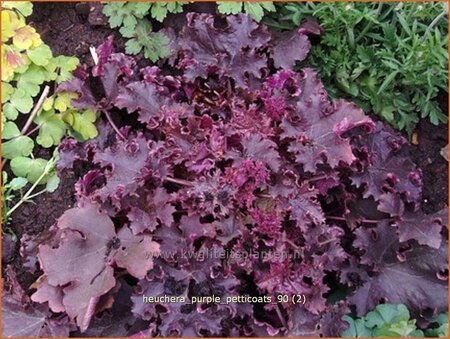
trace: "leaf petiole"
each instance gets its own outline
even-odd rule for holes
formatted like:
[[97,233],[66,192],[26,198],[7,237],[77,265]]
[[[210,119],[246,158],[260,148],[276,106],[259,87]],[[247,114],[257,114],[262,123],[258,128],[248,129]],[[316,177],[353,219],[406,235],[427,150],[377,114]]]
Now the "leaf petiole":
[[29,198],[26,199],[30,200],[42,194],[47,192],[47,188],[46,188],[42,190],[27,197]]
[[12,207],[7,213],[6,216],[8,217],[18,208],[25,202],[40,194],[45,193],[46,189],[37,193],[33,194],[33,192],[35,189],[40,183],[44,178],[47,175],[52,171],[57,160],[57,156],[55,154],[48,162],[43,172],[36,181],[19,201],[19,202]]
[[21,134],[24,135],[28,130],[32,123],[34,119],[48,95],[50,90],[50,86],[46,85],[37,103],[30,114],[25,125],[24,126],[21,131]]

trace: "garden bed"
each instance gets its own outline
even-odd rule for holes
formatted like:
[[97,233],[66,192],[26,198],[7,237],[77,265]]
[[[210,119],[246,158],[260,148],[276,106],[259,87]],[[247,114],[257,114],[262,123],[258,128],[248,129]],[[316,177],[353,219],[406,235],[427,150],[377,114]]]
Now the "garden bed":
[[[104,42],[109,35],[115,36],[115,45],[119,51],[124,47],[124,40],[117,32],[109,27],[106,18],[97,4],[79,3],[35,3],[35,10],[30,20],[41,35],[44,41],[49,45],[56,55],[75,55],[84,63],[93,66],[93,61],[89,50],[89,46],[97,46]],[[440,153],[442,148],[448,144],[448,129],[441,125],[437,126],[433,125],[427,120],[423,118],[417,128],[419,143],[411,146],[411,154],[414,161],[423,172],[424,186],[422,205],[425,213],[437,212],[448,204],[448,163]],[[74,183],[89,169],[80,169],[75,172],[64,173],[63,184],[53,193],[48,193],[37,198],[36,205],[30,204],[23,205],[17,212],[11,227],[16,231],[19,238],[24,233],[38,233],[51,226],[58,217],[69,207],[73,206],[74,201]],[[448,98],[446,93],[441,93],[439,97],[439,103],[443,112],[448,112]],[[7,255],[11,259],[16,256]],[[379,118],[373,115],[374,120]]]

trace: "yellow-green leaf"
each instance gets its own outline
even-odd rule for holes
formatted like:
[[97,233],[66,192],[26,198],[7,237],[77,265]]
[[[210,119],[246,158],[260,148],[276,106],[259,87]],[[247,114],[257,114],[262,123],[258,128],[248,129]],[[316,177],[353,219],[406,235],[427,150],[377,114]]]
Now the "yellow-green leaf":
[[48,148],[54,145],[58,144],[65,134],[66,130],[66,126],[59,116],[52,111],[45,111],[35,118],[34,122],[40,126],[39,130],[39,134],[36,138],[36,142],[42,146]]
[[10,140],[2,144],[2,156],[7,159],[12,159],[19,156],[26,156],[30,155],[34,147],[34,143],[32,139],[26,136],[20,136]]
[[59,111],[61,112],[65,112],[69,107],[71,107],[71,100],[77,97],[77,95],[73,93],[63,92],[58,94],[54,101],[54,108]]
[[13,86],[6,82],[2,82],[1,87],[1,99],[2,103],[4,103],[10,100],[11,95],[13,94],[14,90]]
[[12,95],[10,100],[12,105],[20,112],[23,113],[29,113],[31,110],[33,106],[33,100],[31,96],[23,89],[21,88],[17,88]]
[[54,96],[50,96],[52,97],[47,97],[44,101],[42,105],[42,107],[44,111],[48,111],[52,109],[54,104],[54,100],[55,100]]
[[[33,159],[26,157],[18,157],[11,160],[11,168],[14,174],[19,177],[25,177],[30,183],[35,183],[44,172],[45,168],[47,164],[47,160],[40,158]],[[44,184],[48,181],[48,177],[43,179],[40,183]]]
[[43,43],[39,35],[33,27],[27,25],[14,31],[13,40],[13,45],[22,50],[28,49],[32,47],[36,47]]
[[5,122],[2,126],[2,139],[7,140],[20,136],[20,131],[15,123],[11,121],[7,121],[9,122]]
[[5,9],[13,9],[17,10],[20,14],[26,17],[31,15],[33,10],[33,6],[32,2],[26,1],[6,1],[2,3],[2,7]]
[[81,137],[85,140],[93,138],[97,136],[98,132],[94,124],[96,118],[96,114],[90,110],[88,110],[83,113],[73,112],[73,122],[72,127],[74,131],[81,135]]
[[44,44],[42,44],[37,47],[27,51],[27,54],[31,61],[35,64],[41,66],[46,66],[49,62],[52,57],[52,53],[50,47]]
[[7,41],[15,35],[15,31],[21,28],[22,27],[26,26],[25,20],[21,17],[18,16],[15,12],[11,11],[7,11],[3,10],[1,13],[2,24],[1,26],[2,42],[6,42]]
[[11,79],[13,75],[15,70],[22,66],[26,65],[26,62],[21,53],[13,49],[9,46],[2,46],[1,51],[2,60],[2,64],[1,81],[7,81]]

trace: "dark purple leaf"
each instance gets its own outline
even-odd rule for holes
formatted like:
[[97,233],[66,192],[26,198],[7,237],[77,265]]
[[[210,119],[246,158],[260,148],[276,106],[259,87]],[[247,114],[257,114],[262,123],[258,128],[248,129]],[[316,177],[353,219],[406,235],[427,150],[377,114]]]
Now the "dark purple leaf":
[[359,187],[364,185],[365,189],[364,197],[373,196],[377,201],[386,191],[393,192],[397,192],[405,196],[406,200],[418,204],[421,198],[421,190],[422,176],[421,172],[407,155],[407,140],[402,136],[394,131],[390,128],[378,123],[374,134],[366,136],[356,143],[357,149],[364,154],[368,154],[364,158],[364,168],[361,172],[357,172],[352,175],[352,182]]
[[293,69],[295,65],[296,61],[303,61],[307,56],[311,47],[311,44],[307,36],[299,31],[293,31],[287,34],[285,32],[279,33],[277,37],[274,38],[273,57],[275,68],[289,69]]
[[103,201],[109,198],[116,204],[123,197],[134,193],[141,184],[142,186],[144,178],[150,174],[147,160],[151,147],[150,143],[140,134],[135,138],[117,143],[114,147],[107,148],[105,151],[95,153],[94,162],[99,164],[105,168],[106,185],[99,190],[98,194]]
[[6,282],[3,280],[2,311],[2,338],[27,337],[68,337],[69,333],[72,328],[66,316],[53,317],[50,311],[42,305],[34,305],[18,283],[14,272],[11,266],[7,266],[5,270],[6,274]]
[[446,208],[433,215],[425,215],[421,213],[408,213],[402,216],[401,220],[397,223],[398,225],[399,241],[403,242],[412,239],[416,240],[420,244],[429,246],[438,249],[441,247],[442,238],[441,233],[443,226],[448,227],[448,209]]
[[447,243],[442,244],[439,249],[432,249],[428,247],[413,245],[409,248],[404,249],[400,247],[398,238],[396,234],[396,228],[387,222],[382,222],[375,228],[365,230],[361,229],[357,230],[357,239],[354,245],[365,251],[363,263],[368,264],[374,267],[376,274],[366,282],[349,298],[349,302],[356,305],[359,317],[365,314],[382,301],[394,304],[405,304],[413,314],[419,314],[421,310],[428,308],[437,313],[447,309],[447,281],[442,275],[448,268]]
[[157,124],[158,119],[165,106],[170,104],[170,100],[166,97],[159,95],[157,87],[153,84],[149,83],[133,82],[123,87],[120,87],[119,92],[114,102],[115,106],[119,108],[125,108],[130,113],[138,111],[139,113],[139,121],[153,126]]
[[304,69],[299,77],[294,77],[299,84],[300,92],[296,106],[296,112],[290,117],[283,120],[281,127],[283,131],[281,138],[292,140],[288,150],[296,155],[296,161],[304,166],[305,171],[316,173],[317,165],[327,163],[333,168],[337,167],[340,162],[351,164],[356,158],[353,153],[348,138],[343,137],[345,133],[357,127],[361,127],[371,131],[374,127],[372,120],[353,104],[342,100],[329,102],[327,94],[322,84],[317,78],[316,73],[310,69]]
[[[106,293],[115,286],[114,270],[112,266],[114,263],[128,270],[128,272],[138,278],[142,278],[152,266],[152,254],[156,255],[159,250],[159,245],[152,241],[150,236],[133,236],[128,228],[122,228],[116,236],[113,223],[108,216],[103,215],[98,212],[98,206],[92,205],[87,205],[81,208],[76,208],[66,211],[58,221],[58,228],[62,230],[59,247],[55,248],[43,244],[39,248],[39,261],[45,276],[37,282],[38,290],[33,296],[36,301],[43,302],[48,301],[51,309],[61,311],[63,305],[69,317],[77,320],[77,324],[82,331],[86,330],[95,312],[95,307],[100,297]],[[61,293],[62,300],[55,299],[55,293]]]
[[248,85],[249,77],[261,78],[261,68],[267,67],[267,58],[259,51],[270,41],[270,35],[265,27],[257,25],[248,15],[227,16],[227,25],[223,28],[216,28],[214,21],[214,16],[207,14],[189,13],[187,17],[187,24],[183,29],[179,43],[184,56],[179,65],[184,68],[186,78],[191,81],[198,77],[206,77],[213,74],[230,77],[235,80],[238,87],[244,88]]
[[114,42],[114,38],[112,35],[107,38],[107,40],[96,49],[96,52],[98,56],[98,62],[94,67],[92,71],[93,75],[96,76],[102,76],[104,71],[104,67],[108,60],[110,56],[114,51],[113,40]]

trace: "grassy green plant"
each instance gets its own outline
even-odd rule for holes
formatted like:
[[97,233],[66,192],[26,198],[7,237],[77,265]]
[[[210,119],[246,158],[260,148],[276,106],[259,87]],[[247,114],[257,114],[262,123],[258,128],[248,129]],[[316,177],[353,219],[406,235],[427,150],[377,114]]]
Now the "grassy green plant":
[[410,315],[408,310],[405,305],[381,304],[365,316],[361,318],[354,319],[348,316],[343,317],[350,325],[348,329],[341,334],[341,337],[425,337],[448,337],[448,313],[441,314],[437,317],[436,321],[425,333],[421,330],[417,328],[415,319],[410,319]]
[[[71,104],[71,99],[76,98],[76,94],[56,91],[58,85],[62,82],[71,78],[79,63],[78,58],[62,56],[54,57],[50,48],[42,40],[34,28],[26,23],[26,17],[32,14],[32,2],[8,2],[3,5],[1,13],[2,19],[2,30],[1,34],[2,44],[2,71],[1,75],[2,85],[2,151],[3,167],[9,162],[10,169],[16,177],[11,180],[8,190],[4,192],[6,197],[2,200],[3,210],[7,213],[8,207],[11,202],[10,194],[24,187],[17,182],[22,184],[25,180],[33,185],[42,185],[50,182],[53,186],[57,181],[56,174],[49,170],[43,177],[50,160],[35,156],[36,144],[44,148],[50,148],[56,146],[65,135],[69,134],[81,140],[97,136],[97,131],[93,123],[95,119],[95,113],[90,111],[80,112],[74,109]],[[3,185],[6,185],[7,176],[2,172]]]
[[447,91],[448,85],[448,52],[447,5],[439,2],[425,3],[278,3],[278,13],[265,19],[266,23],[278,29],[291,29],[297,26],[307,17],[313,17],[323,26],[324,32],[319,42],[314,45],[309,60],[312,66],[318,68],[328,90],[332,96],[346,96],[357,102],[365,110],[375,112],[398,129],[411,132],[420,118],[428,118],[433,124],[446,123],[448,119],[446,114],[441,111],[436,100],[439,90]]
[[149,17],[158,21],[162,22],[169,13],[179,13],[183,11],[184,2],[147,2],[143,3],[127,2],[110,2],[103,5],[103,13],[108,17],[111,28],[115,28],[120,27],[120,32],[124,37],[129,38],[125,47],[128,54],[135,55],[143,51],[145,57],[154,62],[171,54],[171,50],[169,46],[169,39],[163,32],[154,32],[152,22],[145,17]]

